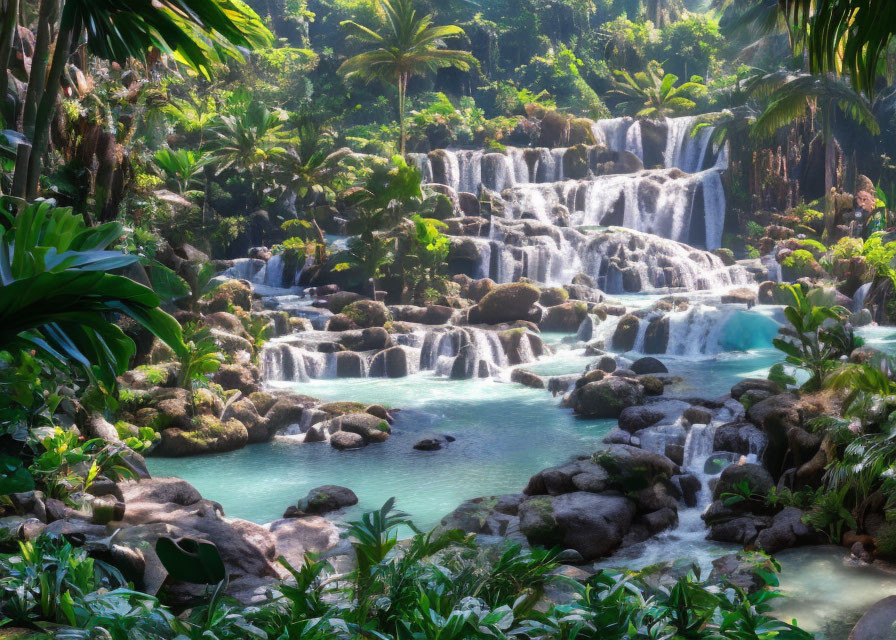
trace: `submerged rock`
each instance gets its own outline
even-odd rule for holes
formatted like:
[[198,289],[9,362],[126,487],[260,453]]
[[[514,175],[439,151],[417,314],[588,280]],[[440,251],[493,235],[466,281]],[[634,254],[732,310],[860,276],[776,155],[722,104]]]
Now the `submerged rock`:
[[306,496],[299,500],[297,506],[288,508],[284,514],[285,518],[297,517],[301,515],[319,515],[358,504],[358,496],[350,489],[336,485],[324,485],[310,490]]

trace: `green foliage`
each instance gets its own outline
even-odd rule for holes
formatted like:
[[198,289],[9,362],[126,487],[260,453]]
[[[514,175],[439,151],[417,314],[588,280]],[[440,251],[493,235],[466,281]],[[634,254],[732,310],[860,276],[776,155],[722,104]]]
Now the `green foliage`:
[[180,386],[188,391],[192,391],[197,383],[207,382],[207,375],[213,373],[218,370],[223,362],[223,356],[220,352],[213,336],[209,328],[197,328],[189,324],[185,327],[186,341],[186,348],[179,356],[180,363],[179,382]]
[[447,278],[447,261],[450,245],[449,239],[441,233],[440,229],[444,229],[447,225],[439,220],[424,218],[415,213],[411,219],[414,225],[413,243],[412,248],[404,257],[402,264],[405,278],[414,290],[421,291],[443,289]]
[[818,389],[825,377],[838,363],[840,357],[849,354],[856,345],[851,329],[844,324],[848,311],[841,307],[815,306],[799,286],[785,285],[793,301],[783,312],[793,328],[783,328],[779,331],[787,338],[775,338],[773,342],[776,348],[786,354],[786,362],[809,373],[809,378],[803,386],[807,389],[814,390]]
[[182,331],[176,321],[158,308],[159,298],[150,290],[129,279],[106,272],[136,262],[137,257],[106,250],[123,232],[121,225],[114,222],[88,229],[81,217],[73,215],[70,210],[42,204],[22,207],[16,217],[4,211],[8,227],[0,241],[0,276],[3,286],[0,298],[0,348],[11,352],[35,349],[61,369],[75,366],[110,390],[114,387],[115,377],[126,370],[135,351],[134,343],[115,325],[105,319],[103,313],[123,313],[141,324],[177,351],[183,351]]
[[696,107],[695,99],[706,93],[706,86],[700,76],[692,76],[690,81],[676,86],[679,79],[675,74],[666,74],[658,63],[652,62],[644,72],[639,72],[633,75],[623,69],[614,72],[618,80],[614,82],[614,92],[628,99],[621,107],[639,117],[663,117],[688,112]]
[[850,487],[843,485],[840,489],[820,491],[816,494],[815,501],[812,507],[804,517],[804,521],[816,529],[825,533],[834,544],[839,544],[843,531],[856,528],[856,521],[852,514],[845,504]]
[[184,149],[173,150],[169,149],[161,149],[154,156],[154,162],[162,173],[168,186],[178,194],[186,197],[197,193],[191,189],[200,183],[200,175],[205,167],[209,162],[209,158],[200,153]]
[[226,579],[226,569],[216,546],[210,542],[187,537],[174,539],[166,536],[158,537],[155,546],[155,551],[166,571],[174,578],[181,581],[196,584],[217,584]]
[[[404,513],[394,511],[391,499],[383,508],[349,524],[349,537],[358,559],[357,568],[346,575],[334,575],[330,566],[309,553],[298,570],[281,558],[280,562],[293,579],[277,586],[273,598],[245,609],[222,596],[226,581],[216,548],[208,543],[160,538],[157,549],[167,569],[180,579],[209,583],[220,579],[205,602],[177,619],[153,597],[120,588],[124,581],[118,573],[63,542],[44,537],[23,545],[21,554],[0,557],[0,587],[9,597],[0,599],[3,614],[19,624],[60,623],[59,637],[86,639],[103,630],[116,640],[135,637],[170,640],[175,638],[262,639],[347,640],[360,637],[393,638],[432,638],[467,640],[492,638],[667,637],[756,639],[772,637],[806,640],[811,636],[790,625],[767,617],[768,603],[776,594],[765,589],[749,595],[734,586],[724,590],[700,581],[693,570],[670,586],[657,587],[651,571],[623,573],[599,572],[583,584],[551,574],[557,566],[557,550],[535,549],[524,551],[516,544],[480,549],[459,531],[423,534],[416,531]],[[561,583],[576,596],[570,603],[535,609],[549,583]],[[765,555],[749,556],[758,576],[774,586],[777,565]],[[398,545],[397,527],[410,527],[415,533],[406,544]],[[199,557],[204,544],[209,558]]]

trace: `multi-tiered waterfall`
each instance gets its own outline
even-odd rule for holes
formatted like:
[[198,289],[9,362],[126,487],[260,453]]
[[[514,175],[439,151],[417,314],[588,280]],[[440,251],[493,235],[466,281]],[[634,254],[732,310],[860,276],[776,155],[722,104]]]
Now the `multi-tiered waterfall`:
[[[448,187],[449,195],[469,193],[488,203],[490,222],[473,242],[479,265],[469,274],[505,282],[524,276],[538,281],[564,283],[579,271],[601,281],[609,292],[638,291],[647,288],[670,287],[708,288],[748,282],[747,276],[736,268],[729,268],[711,254],[694,251],[691,247],[718,249],[721,245],[726,206],[721,174],[727,167],[727,148],[711,145],[712,126],[699,127],[695,117],[648,121],[620,118],[595,122],[592,132],[597,144],[563,148],[508,148],[502,152],[445,149],[410,156],[428,181]],[[620,232],[598,233],[598,227],[618,227],[648,235],[624,235]],[[476,215],[465,203],[471,198],[456,197],[463,215]],[[626,268],[637,273],[622,281]]]

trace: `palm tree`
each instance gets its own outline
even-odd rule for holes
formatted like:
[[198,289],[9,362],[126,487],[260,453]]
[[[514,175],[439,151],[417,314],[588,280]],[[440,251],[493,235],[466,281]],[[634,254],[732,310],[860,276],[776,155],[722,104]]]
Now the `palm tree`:
[[218,175],[229,170],[234,170],[241,174],[247,175],[252,189],[259,201],[263,200],[267,172],[272,161],[286,154],[286,145],[289,140],[289,135],[283,131],[284,125],[280,117],[256,100],[239,104],[233,113],[220,116],[218,123],[212,130],[215,139],[210,142],[212,157],[216,163]]
[[[35,49],[23,113],[23,131],[31,142],[32,148],[27,168],[26,194],[29,199],[36,197],[45,154],[49,143],[50,124],[57,107],[61,80],[73,48],[86,33],[86,46],[92,54],[103,59],[124,64],[133,59],[144,59],[153,49],[168,53],[209,77],[213,63],[221,61],[223,55],[240,57],[237,47],[253,48],[271,42],[272,36],[259,19],[241,0],[134,0],[124,3],[119,0],[64,0],[56,21],[58,0],[41,0]],[[49,38],[54,31],[56,35],[54,43]],[[26,171],[25,167],[17,166],[16,171]]]
[[880,129],[868,99],[837,78],[827,75],[795,74],[784,70],[764,75],[753,82],[752,97],[768,98],[768,105],[758,117],[752,127],[752,134],[755,138],[772,136],[777,130],[812,111],[820,121],[820,136],[825,145],[825,190],[828,194],[833,186],[835,173],[835,141],[833,133],[834,122],[839,117],[845,116],[864,126],[874,135],[879,135]]
[[810,70],[815,73],[833,73],[848,75],[855,90],[873,96],[876,82],[890,45],[896,35],[896,4],[890,0],[755,0],[748,2],[741,0],[714,0],[713,5],[715,9],[735,9],[738,18],[730,23],[733,28],[749,27],[762,34],[786,28],[792,45],[796,48],[804,46]]
[[465,35],[459,26],[434,26],[432,15],[419,16],[414,6],[414,0],[377,0],[386,17],[386,23],[381,33],[352,21],[345,21],[340,24],[352,38],[376,47],[371,50],[344,61],[338,72],[347,78],[357,76],[369,81],[382,80],[396,86],[398,91],[398,106],[400,126],[400,150],[404,155],[406,142],[405,104],[409,79],[414,76],[423,75],[439,68],[454,67],[466,71],[475,63],[475,59],[469,52],[446,49],[444,39]]
[[678,76],[664,73],[663,69],[654,60],[647,65],[647,72],[638,72],[633,76],[623,69],[614,72],[620,80],[614,82],[614,92],[631,99],[622,105],[632,110],[638,109],[635,115],[639,117],[663,117],[689,111],[697,107],[694,99],[705,94],[707,89],[698,76],[692,77],[690,81],[677,86]]

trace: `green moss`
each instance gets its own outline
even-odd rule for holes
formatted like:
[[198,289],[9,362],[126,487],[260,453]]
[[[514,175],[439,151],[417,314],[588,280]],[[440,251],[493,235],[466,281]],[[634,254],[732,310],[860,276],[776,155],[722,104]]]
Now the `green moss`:
[[535,513],[536,517],[527,519],[529,523],[524,532],[529,541],[535,544],[552,545],[557,542],[559,530],[553,515],[553,506],[549,496],[536,496],[525,502],[527,511]]
[[365,413],[367,405],[357,402],[344,401],[346,402],[337,402],[327,403],[319,406],[318,409],[334,417],[355,413]]

